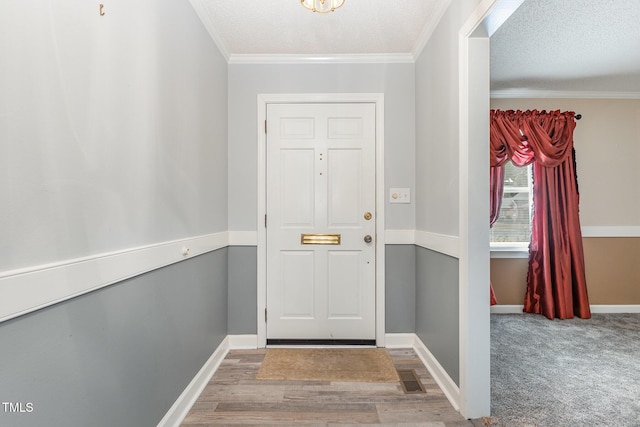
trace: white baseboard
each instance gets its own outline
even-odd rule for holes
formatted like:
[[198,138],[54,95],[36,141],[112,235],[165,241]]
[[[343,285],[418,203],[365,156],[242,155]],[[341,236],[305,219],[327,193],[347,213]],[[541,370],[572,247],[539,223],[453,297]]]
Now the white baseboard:
[[[609,313],[640,313],[640,305],[622,305],[624,304],[604,305],[596,304],[590,306],[591,313],[598,313],[602,314]],[[523,305],[493,305],[490,310],[491,314],[523,314]]]
[[385,335],[385,348],[413,348],[415,343],[416,335],[413,333],[389,333]]
[[229,344],[230,349],[258,349],[257,342],[257,335],[253,335],[228,335],[227,337]]
[[417,335],[411,334],[414,337],[412,346],[421,360],[456,411],[459,411],[460,405],[460,390],[458,386],[449,375],[435,357]]
[[229,344],[230,340],[226,337],[208,360],[177,399],[169,410],[158,424],[159,427],[178,427],[182,422],[206,386],[209,381],[216,371],[231,348]]
[[[184,419],[230,350],[239,349],[257,349],[257,335],[228,335],[223,341],[181,394],[159,423],[157,427],[178,427]],[[459,388],[424,344],[414,333],[385,334],[386,348],[413,348],[423,363],[455,409],[459,410],[460,393]]]
[[209,359],[192,380],[165,415],[158,425],[158,427],[178,427],[182,422],[187,414],[219,367],[221,363],[230,350],[247,349],[257,349],[257,335],[228,335],[216,349]]
[[592,313],[640,313],[640,305],[591,305],[590,308]]
[[490,314],[523,314],[523,305],[494,305],[490,307]]

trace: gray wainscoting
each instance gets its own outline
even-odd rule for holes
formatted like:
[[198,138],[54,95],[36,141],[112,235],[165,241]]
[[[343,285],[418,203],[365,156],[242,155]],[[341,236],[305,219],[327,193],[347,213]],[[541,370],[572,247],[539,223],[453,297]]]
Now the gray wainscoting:
[[458,259],[421,247],[416,247],[416,333],[429,350],[436,358],[459,387],[459,276]]
[[[386,245],[386,333],[410,333],[415,332],[415,245]],[[229,246],[229,307],[228,316],[229,334],[257,334],[257,294],[257,252],[256,247],[246,246]]]
[[186,260],[0,324],[0,402],[32,403],[32,412],[6,413],[0,405],[0,425],[23,426],[155,426],[227,335],[227,248]]
[[229,307],[228,314],[228,318],[229,334],[257,334],[257,248],[254,246],[229,246],[229,278],[228,303]]
[[412,245],[386,245],[385,281],[386,293],[385,321],[386,333],[415,333],[415,321],[416,271],[416,247]]

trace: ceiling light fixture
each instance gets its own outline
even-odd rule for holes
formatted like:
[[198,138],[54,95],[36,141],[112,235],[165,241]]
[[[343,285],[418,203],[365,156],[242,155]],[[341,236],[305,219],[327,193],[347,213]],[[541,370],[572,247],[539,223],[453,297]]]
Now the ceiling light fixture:
[[301,4],[306,8],[315,12],[323,13],[332,12],[336,9],[340,7],[344,4],[345,0],[301,0]]

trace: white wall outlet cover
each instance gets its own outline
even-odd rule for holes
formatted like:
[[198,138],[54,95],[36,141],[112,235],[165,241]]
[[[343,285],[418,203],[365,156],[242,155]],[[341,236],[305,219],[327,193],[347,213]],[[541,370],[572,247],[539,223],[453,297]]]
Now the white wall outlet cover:
[[389,203],[411,203],[410,188],[390,188],[389,199]]

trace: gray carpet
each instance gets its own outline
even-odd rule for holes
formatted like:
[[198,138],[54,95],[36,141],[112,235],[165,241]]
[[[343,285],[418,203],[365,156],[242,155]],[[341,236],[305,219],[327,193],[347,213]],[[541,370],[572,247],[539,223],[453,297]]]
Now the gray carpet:
[[492,415],[489,425],[510,427],[531,426],[542,427],[585,426],[640,427],[640,314],[594,314],[592,319],[549,320],[540,315],[491,315],[491,355]]

